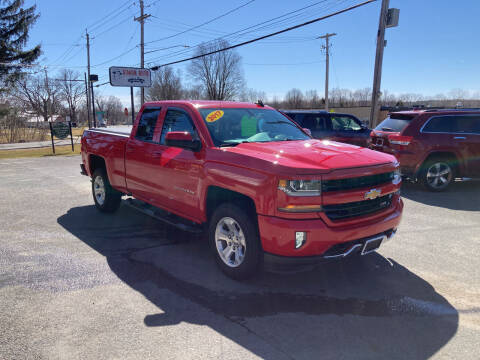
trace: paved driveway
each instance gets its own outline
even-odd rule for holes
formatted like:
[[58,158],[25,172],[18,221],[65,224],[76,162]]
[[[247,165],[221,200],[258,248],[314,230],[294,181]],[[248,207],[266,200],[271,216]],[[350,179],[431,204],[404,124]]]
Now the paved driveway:
[[478,359],[478,344],[480,337],[480,260],[480,185],[473,183],[461,183],[448,193],[436,194],[427,193],[413,185],[404,185],[405,215],[397,236],[377,253],[361,258],[327,265],[310,272],[283,274],[263,273],[251,281],[240,283],[228,279],[218,271],[203,239],[172,229],[125,206],[113,215],[100,214],[93,208],[88,179],[79,174],[79,156],[0,160],[0,227],[0,359],[41,358],[204,359],[211,358],[247,359],[254,358],[281,359],[337,359],[341,358],[414,359],[440,358]]

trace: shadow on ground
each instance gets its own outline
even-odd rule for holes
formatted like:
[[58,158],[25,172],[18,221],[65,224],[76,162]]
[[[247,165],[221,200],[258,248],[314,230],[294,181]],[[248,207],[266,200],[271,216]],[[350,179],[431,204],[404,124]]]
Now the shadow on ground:
[[421,184],[407,181],[404,181],[402,185],[402,196],[408,199],[428,205],[446,208],[454,210],[473,211],[480,211],[480,181],[456,181],[450,188],[443,192],[436,193],[425,190]]
[[111,270],[124,282],[147,298],[159,308],[158,314],[145,314],[144,322],[145,326],[165,326],[184,322],[208,326],[260,357],[269,359],[290,358],[390,358],[427,359],[445,345],[455,334],[458,326],[458,312],[427,282],[393,260],[384,258],[378,254],[325,265],[313,271],[291,274],[262,273],[252,281],[240,283],[230,280],[220,273],[208,251],[206,241],[201,237],[194,238],[189,234],[167,227],[124,206],[114,215],[99,214],[92,205],[70,209],[68,213],[58,218],[58,223],[78,238],[106,257]]

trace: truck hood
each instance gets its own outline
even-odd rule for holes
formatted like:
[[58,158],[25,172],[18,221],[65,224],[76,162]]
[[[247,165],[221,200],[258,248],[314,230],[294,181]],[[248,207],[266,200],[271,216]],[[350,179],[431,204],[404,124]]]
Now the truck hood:
[[270,162],[275,165],[299,169],[328,171],[330,170],[371,166],[395,162],[395,158],[390,155],[353,145],[325,140],[319,140],[313,139],[302,141],[288,141],[261,143],[243,143],[231,148],[224,148],[229,152]]

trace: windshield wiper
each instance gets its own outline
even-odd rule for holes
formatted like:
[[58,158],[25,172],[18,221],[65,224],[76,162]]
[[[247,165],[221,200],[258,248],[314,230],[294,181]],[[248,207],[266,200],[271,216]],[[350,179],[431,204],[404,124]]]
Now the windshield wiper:
[[392,128],[386,127],[385,127],[380,128],[384,131],[388,131],[395,132],[396,130]]
[[222,143],[217,147],[233,147],[243,143],[250,143],[250,141],[243,141],[239,142],[226,143]]

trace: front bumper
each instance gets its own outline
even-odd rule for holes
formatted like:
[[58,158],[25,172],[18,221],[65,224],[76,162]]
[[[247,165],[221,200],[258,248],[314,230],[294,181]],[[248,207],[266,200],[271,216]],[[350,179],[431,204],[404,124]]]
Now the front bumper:
[[[312,219],[304,219],[300,220],[258,215],[258,221],[261,241],[264,252],[271,255],[283,257],[291,257],[298,258],[300,262],[308,257],[322,258],[331,249],[335,246],[341,244],[346,244],[353,241],[362,241],[369,238],[383,234],[388,237],[392,231],[396,230],[400,222],[403,208],[403,203],[400,197],[397,196],[389,209],[365,218],[359,222],[352,222],[346,221],[334,226],[328,225],[320,218]],[[307,240],[299,249],[295,249],[295,232],[302,231],[307,233]],[[358,245],[356,249],[361,250]]]

